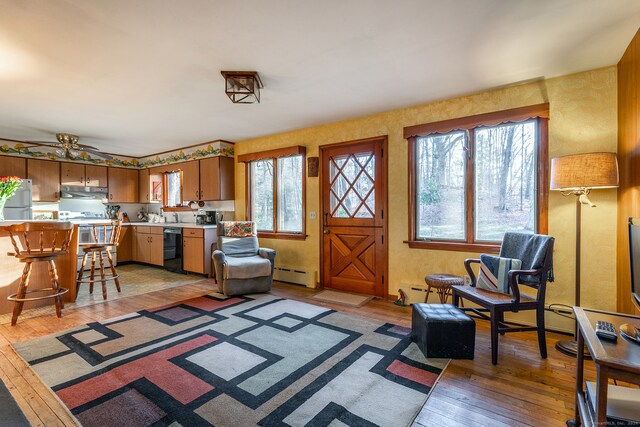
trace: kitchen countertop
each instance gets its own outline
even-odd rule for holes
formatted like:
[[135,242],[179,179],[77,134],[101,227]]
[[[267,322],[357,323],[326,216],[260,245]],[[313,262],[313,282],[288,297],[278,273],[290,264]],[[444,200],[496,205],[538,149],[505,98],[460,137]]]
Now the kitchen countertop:
[[200,224],[183,222],[177,223],[166,222],[164,223],[139,222],[131,222],[129,223],[123,223],[123,226],[140,226],[163,227],[191,228],[214,229],[218,226],[215,224]]
[[[218,226],[215,224],[199,224],[187,222],[174,223],[168,222],[162,223],[140,222],[123,222],[122,226],[139,226],[162,227],[194,228],[210,229],[214,229]],[[111,223],[111,221],[106,219],[71,219],[69,220],[7,220],[0,222],[0,227],[27,222],[37,222],[41,223],[52,222],[68,221],[73,224],[84,225],[93,225],[91,224],[107,225]]]

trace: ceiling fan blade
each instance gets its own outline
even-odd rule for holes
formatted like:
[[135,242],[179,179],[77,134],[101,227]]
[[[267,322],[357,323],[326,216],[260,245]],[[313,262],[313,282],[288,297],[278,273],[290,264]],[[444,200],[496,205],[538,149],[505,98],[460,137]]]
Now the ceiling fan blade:
[[111,160],[114,158],[113,157],[105,153],[103,153],[97,150],[86,148],[82,148],[82,151],[84,151],[88,153],[90,153],[103,158],[106,160]]
[[81,148],[82,149],[88,149],[95,150],[99,150],[98,148],[88,145],[78,143],[77,146]]
[[25,143],[36,144],[57,145],[59,144],[59,143],[55,141],[24,141]]

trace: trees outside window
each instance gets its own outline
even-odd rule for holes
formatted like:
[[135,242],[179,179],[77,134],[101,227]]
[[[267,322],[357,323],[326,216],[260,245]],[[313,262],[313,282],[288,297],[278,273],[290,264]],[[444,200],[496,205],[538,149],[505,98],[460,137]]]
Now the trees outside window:
[[248,176],[247,199],[247,217],[256,222],[259,236],[278,238],[304,238],[305,219],[304,198],[304,172],[305,160],[304,147],[290,147],[292,148],[259,153],[253,153],[239,156],[239,161],[246,163]]
[[411,203],[409,245],[415,247],[461,250],[486,250],[488,246],[498,247],[506,231],[546,232],[547,200],[546,180],[547,162],[547,127],[548,107],[536,106],[418,126],[404,129],[409,142],[410,191]]

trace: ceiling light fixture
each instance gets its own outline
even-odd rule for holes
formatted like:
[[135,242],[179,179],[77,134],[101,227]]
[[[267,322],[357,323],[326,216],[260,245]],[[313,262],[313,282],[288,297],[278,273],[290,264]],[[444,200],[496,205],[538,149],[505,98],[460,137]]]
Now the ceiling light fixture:
[[232,102],[235,103],[251,104],[256,102],[260,104],[260,89],[264,87],[257,71],[221,71],[221,73],[225,79],[225,92]]

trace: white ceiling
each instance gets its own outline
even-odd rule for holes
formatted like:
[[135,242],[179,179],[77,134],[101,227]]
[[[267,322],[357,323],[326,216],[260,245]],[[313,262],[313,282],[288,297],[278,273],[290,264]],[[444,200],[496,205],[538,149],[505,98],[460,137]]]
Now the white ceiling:
[[[139,156],[217,139],[236,141],[433,101],[522,81],[571,73],[616,64],[640,25],[640,0],[249,0],[237,1],[203,0],[0,0],[0,138],[53,140],[55,131],[80,134],[81,141],[109,152]],[[265,84],[260,105],[233,105],[224,93],[221,70],[258,70]]]

